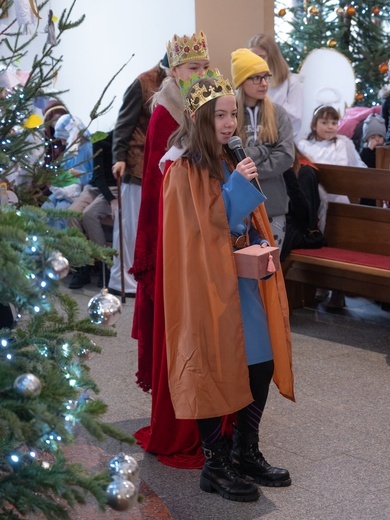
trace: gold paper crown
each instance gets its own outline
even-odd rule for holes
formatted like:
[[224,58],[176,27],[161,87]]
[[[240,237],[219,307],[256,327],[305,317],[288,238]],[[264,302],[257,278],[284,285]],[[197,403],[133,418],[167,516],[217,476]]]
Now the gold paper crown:
[[167,51],[169,64],[170,68],[177,66],[190,61],[199,60],[210,60],[208,52],[207,41],[205,33],[201,30],[198,35],[195,33],[191,36],[184,35],[182,38],[175,34],[172,40],[167,43]]
[[[189,81],[185,81],[179,79],[180,90],[184,101],[185,109],[191,113],[195,113],[198,108],[209,101],[218,97],[228,95],[234,95],[234,91],[230,82],[221,75],[218,69],[208,69],[203,77],[196,74],[191,75]],[[213,79],[213,84],[203,84],[201,87],[199,83],[203,79]],[[188,92],[192,89],[191,93]]]

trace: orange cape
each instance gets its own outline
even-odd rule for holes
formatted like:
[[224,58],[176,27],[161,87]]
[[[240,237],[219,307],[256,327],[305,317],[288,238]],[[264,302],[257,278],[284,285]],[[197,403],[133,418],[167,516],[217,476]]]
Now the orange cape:
[[[237,278],[225,206],[222,198],[220,181],[210,178],[205,170],[200,173],[184,159],[180,159],[171,166],[165,176],[163,188],[163,269],[164,299],[169,387],[176,419],[199,419],[227,415],[242,409],[254,400],[250,391]],[[278,273],[265,282],[259,282],[269,324],[275,364],[274,380],[283,396],[294,400],[290,337],[287,300],[282,273]],[[263,206],[254,211],[254,223],[264,237],[273,243],[271,230]]]

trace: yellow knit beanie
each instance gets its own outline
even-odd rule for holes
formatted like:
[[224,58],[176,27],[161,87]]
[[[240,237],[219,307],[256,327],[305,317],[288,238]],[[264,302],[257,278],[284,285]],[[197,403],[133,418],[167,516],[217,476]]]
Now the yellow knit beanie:
[[242,48],[232,52],[231,71],[233,83],[236,89],[248,78],[254,75],[264,73],[269,73],[268,65],[266,61],[248,49]]

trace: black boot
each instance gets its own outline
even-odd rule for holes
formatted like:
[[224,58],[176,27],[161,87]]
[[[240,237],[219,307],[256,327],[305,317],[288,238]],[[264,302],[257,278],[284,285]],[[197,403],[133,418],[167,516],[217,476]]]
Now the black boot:
[[258,488],[254,483],[244,481],[233,467],[230,460],[227,446],[225,442],[221,441],[220,443],[210,444],[202,443],[202,447],[206,458],[202,471],[200,481],[200,486],[201,490],[211,493],[215,491],[220,494],[223,498],[234,501],[243,502],[247,502],[256,501],[259,497],[259,492]]
[[284,487],[291,485],[291,479],[288,471],[284,469],[273,467],[266,461],[258,446],[259,442],[259,437],[257,432],[243,433],[234,428],[233,439],[233,446],[231,452],[231,457],[232,463],[235,468],[240,474],[252,477],[258,484],[270,487]]
[[75,272],[69,285],[70,290],[71,289],[77,289],[81,288],[90,283],[90,270],[89,266],[83,266],[78,268],[77,267],[76,272]]

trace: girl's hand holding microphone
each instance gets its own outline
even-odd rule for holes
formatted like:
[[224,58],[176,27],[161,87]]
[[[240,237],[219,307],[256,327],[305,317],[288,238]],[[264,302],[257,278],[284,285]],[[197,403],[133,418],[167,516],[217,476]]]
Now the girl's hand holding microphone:
[[254,162],[250,157],[247,157],[237,164],[236,169],[240,174],[250,182],[253,179],[258,179],[258,175],[257,168]]

